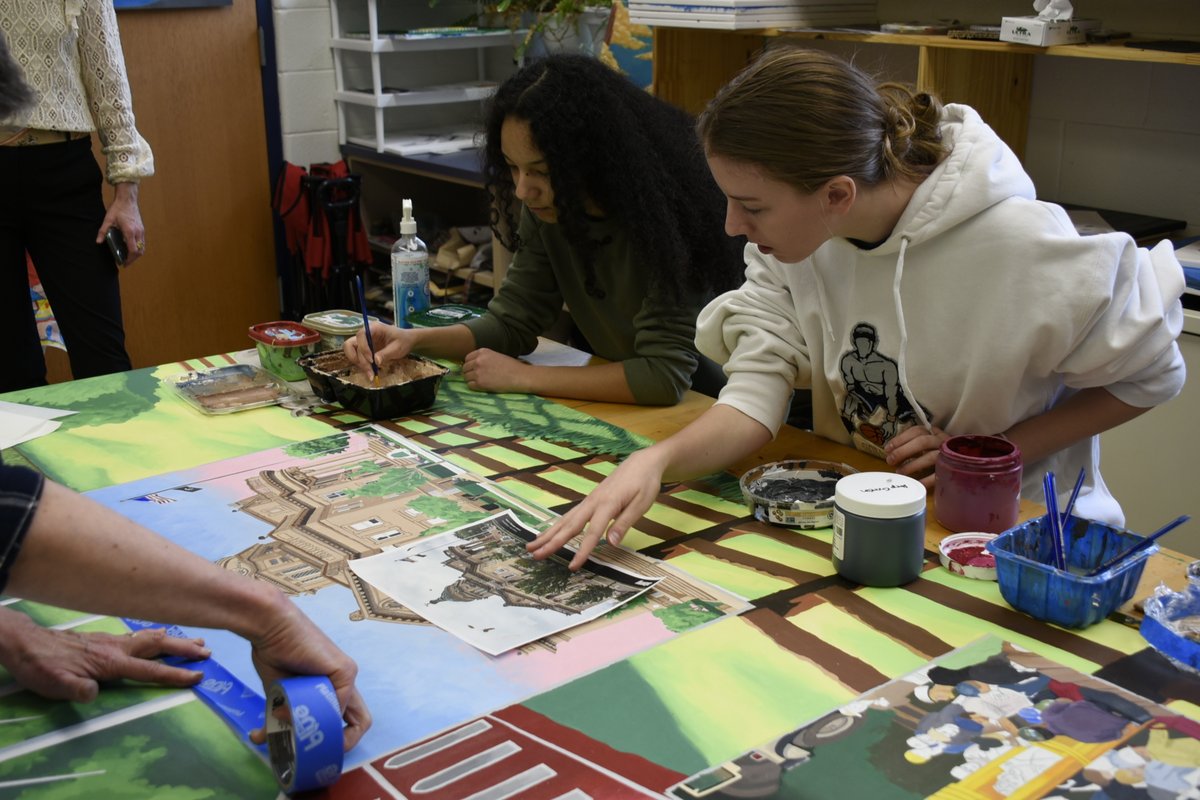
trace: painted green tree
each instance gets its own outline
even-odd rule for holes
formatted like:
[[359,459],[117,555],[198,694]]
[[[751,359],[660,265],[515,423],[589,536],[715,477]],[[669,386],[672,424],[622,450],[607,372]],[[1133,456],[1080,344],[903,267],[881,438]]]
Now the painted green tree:
[[349,447],[349,433],[339,433],[333,435],[287,445],[283,448],[285,454],[291,457],[309,459],[341,453]]
[[436,497],[422,496],[413,500],[408,504],[410,508],[418,511],[430,518],[440,518],[446,521],[425,531],[423,535],[427,536],[456,528],[489,516],[488,512],[464,508],[453,500]]
[[611,610],[604,615],[604,619],[612,619],[621,614],[625,613],[642,605],[648,604],[650,599],[650,592],[644,592],[631,600]]
[[402,468],[392,468],[383,472],[379,478],[363,485],[356,489],[347,490],[346,495],[351,497],[360,496],[382,497],[408,494],[414,492],[428,481],[427,477],[417,470]]
[[724,613],[721,607],[711,602],[697,599],[653,611],[655,617],[659,618],[667,629],[673,632],[678,633],[689,630],[705,622],[722,617]]
[[59,418],[60,432],[82,427],[122,423],[152,410],[158,402],[157,391],[162,384],[153,374],[156,368],[144,368],[136,370],[91,378],[80,381],[71,381],[14,392],[4,398],[9,401],[53,408],[74,410],[80,413]]
[[533,395],[475,392],[466,387],[459,374],[452,372],[442,384],[437,409],[502,428],[518,438],[546,440],[567,443],[573,448],[596,454],[626,455],[649,444],[649,440],[550,400]]
[[345,472],[347,479],[356,479],[385,472],[385,468],[373,461],[365,460],[360,462]]

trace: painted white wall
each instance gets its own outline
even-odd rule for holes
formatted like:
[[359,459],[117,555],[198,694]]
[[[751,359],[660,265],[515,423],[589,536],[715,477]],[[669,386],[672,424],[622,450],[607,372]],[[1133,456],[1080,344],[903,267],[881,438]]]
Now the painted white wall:
[[1192,520],[1163,537],[1160,543],[1166,547],[1200,559],[1200,492],[1196,491],[1197,455],[1200,438],[1196,425],[1196,412],[1200,407],[1200,313],[1187,311],[1188,318],[1178,342],[1188,368],[1188,380],[1179,396],[1142,416],[1102,435],[1102,473],[1111,491],[1123,506],[1127,527],[1139,533],[1149,533],[1182,514],[1191,514]]
[[1054,200],[1186,220],[1194,232],[1200,233],[1200,68],[1188,65],[1157,64],[1039,56],[1035,64],[1032,106],[1025,164],[1041,196]]
[[305,167],[313,163],[331,162],[339,159],[336,110],[333,98],[335,81],[330,47],[331,33],[331,18],[328,0],[273,0],[277,66],[284,160]]

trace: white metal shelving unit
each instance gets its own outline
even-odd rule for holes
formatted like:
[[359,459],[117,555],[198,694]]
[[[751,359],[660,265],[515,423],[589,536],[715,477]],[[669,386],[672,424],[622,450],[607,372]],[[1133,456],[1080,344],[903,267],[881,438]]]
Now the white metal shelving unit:
[[477,33],[431,34],[406,31],[452,26],[453,20],[480,13],[481,3],[444,1],[431,9],[426,2],[389,2],[385,0],[330,0],[339,144],[353,143],[382,152],[408,156],[416,142],[437,138],[448,148],[459,142],[478,119],[478,108],[460,111],[435,107],[478,103],[491,95],[504,77],[489,65],[488,51],[513,50],[521,33],[504,30],[482,30]]

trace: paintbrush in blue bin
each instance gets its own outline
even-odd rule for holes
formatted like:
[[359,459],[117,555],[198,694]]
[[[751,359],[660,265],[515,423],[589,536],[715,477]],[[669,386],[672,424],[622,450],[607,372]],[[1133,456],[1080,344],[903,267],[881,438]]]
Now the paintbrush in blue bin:
[[1043,486],[1047,509],[1046,522],[1047,531],[1051,538],[1053,561],[1053,566],[1060,570],[1066,570],[1066,551],[1062,528],[1062,519],[1059,515],[1057,503],[1057,493],[1054,474],[1049,471],[1044,475]]
[[1086,577],[1093,577],[1118,565],[1125,560],[1148,548],[1154,542],[1172,530],[1190,519],[1190,515],[1183,515],[1150,534],[1118,554],[1086,573]]
[[1064,529],[1064,538],[1065,536],[1065,526],[1069,525],[1070,517],[1085,478],[1085,469],[1081,468],[1067,504],[1061,515],[1061,525]]
[[364,286],[361,274],[356,274],[356,284],[364,326],[364,331],[367,345],[371,355],[371,364],[373,375],[373,385],[377,387],[379,384],[379,369],[376,359],[376,353],[370,328],[370,323],[365,296]]

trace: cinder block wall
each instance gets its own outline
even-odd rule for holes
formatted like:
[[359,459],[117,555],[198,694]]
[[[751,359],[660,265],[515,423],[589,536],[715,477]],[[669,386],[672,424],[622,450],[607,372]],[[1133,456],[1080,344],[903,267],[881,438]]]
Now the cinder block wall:
[[336,109],[333,97],[335,82],[330,44],[331,36],[331,18],[328,0],[273,0],[276,47],[283,141],[283,156],[287,161],[306,167],[312,163],[335,161],[339,158]]

